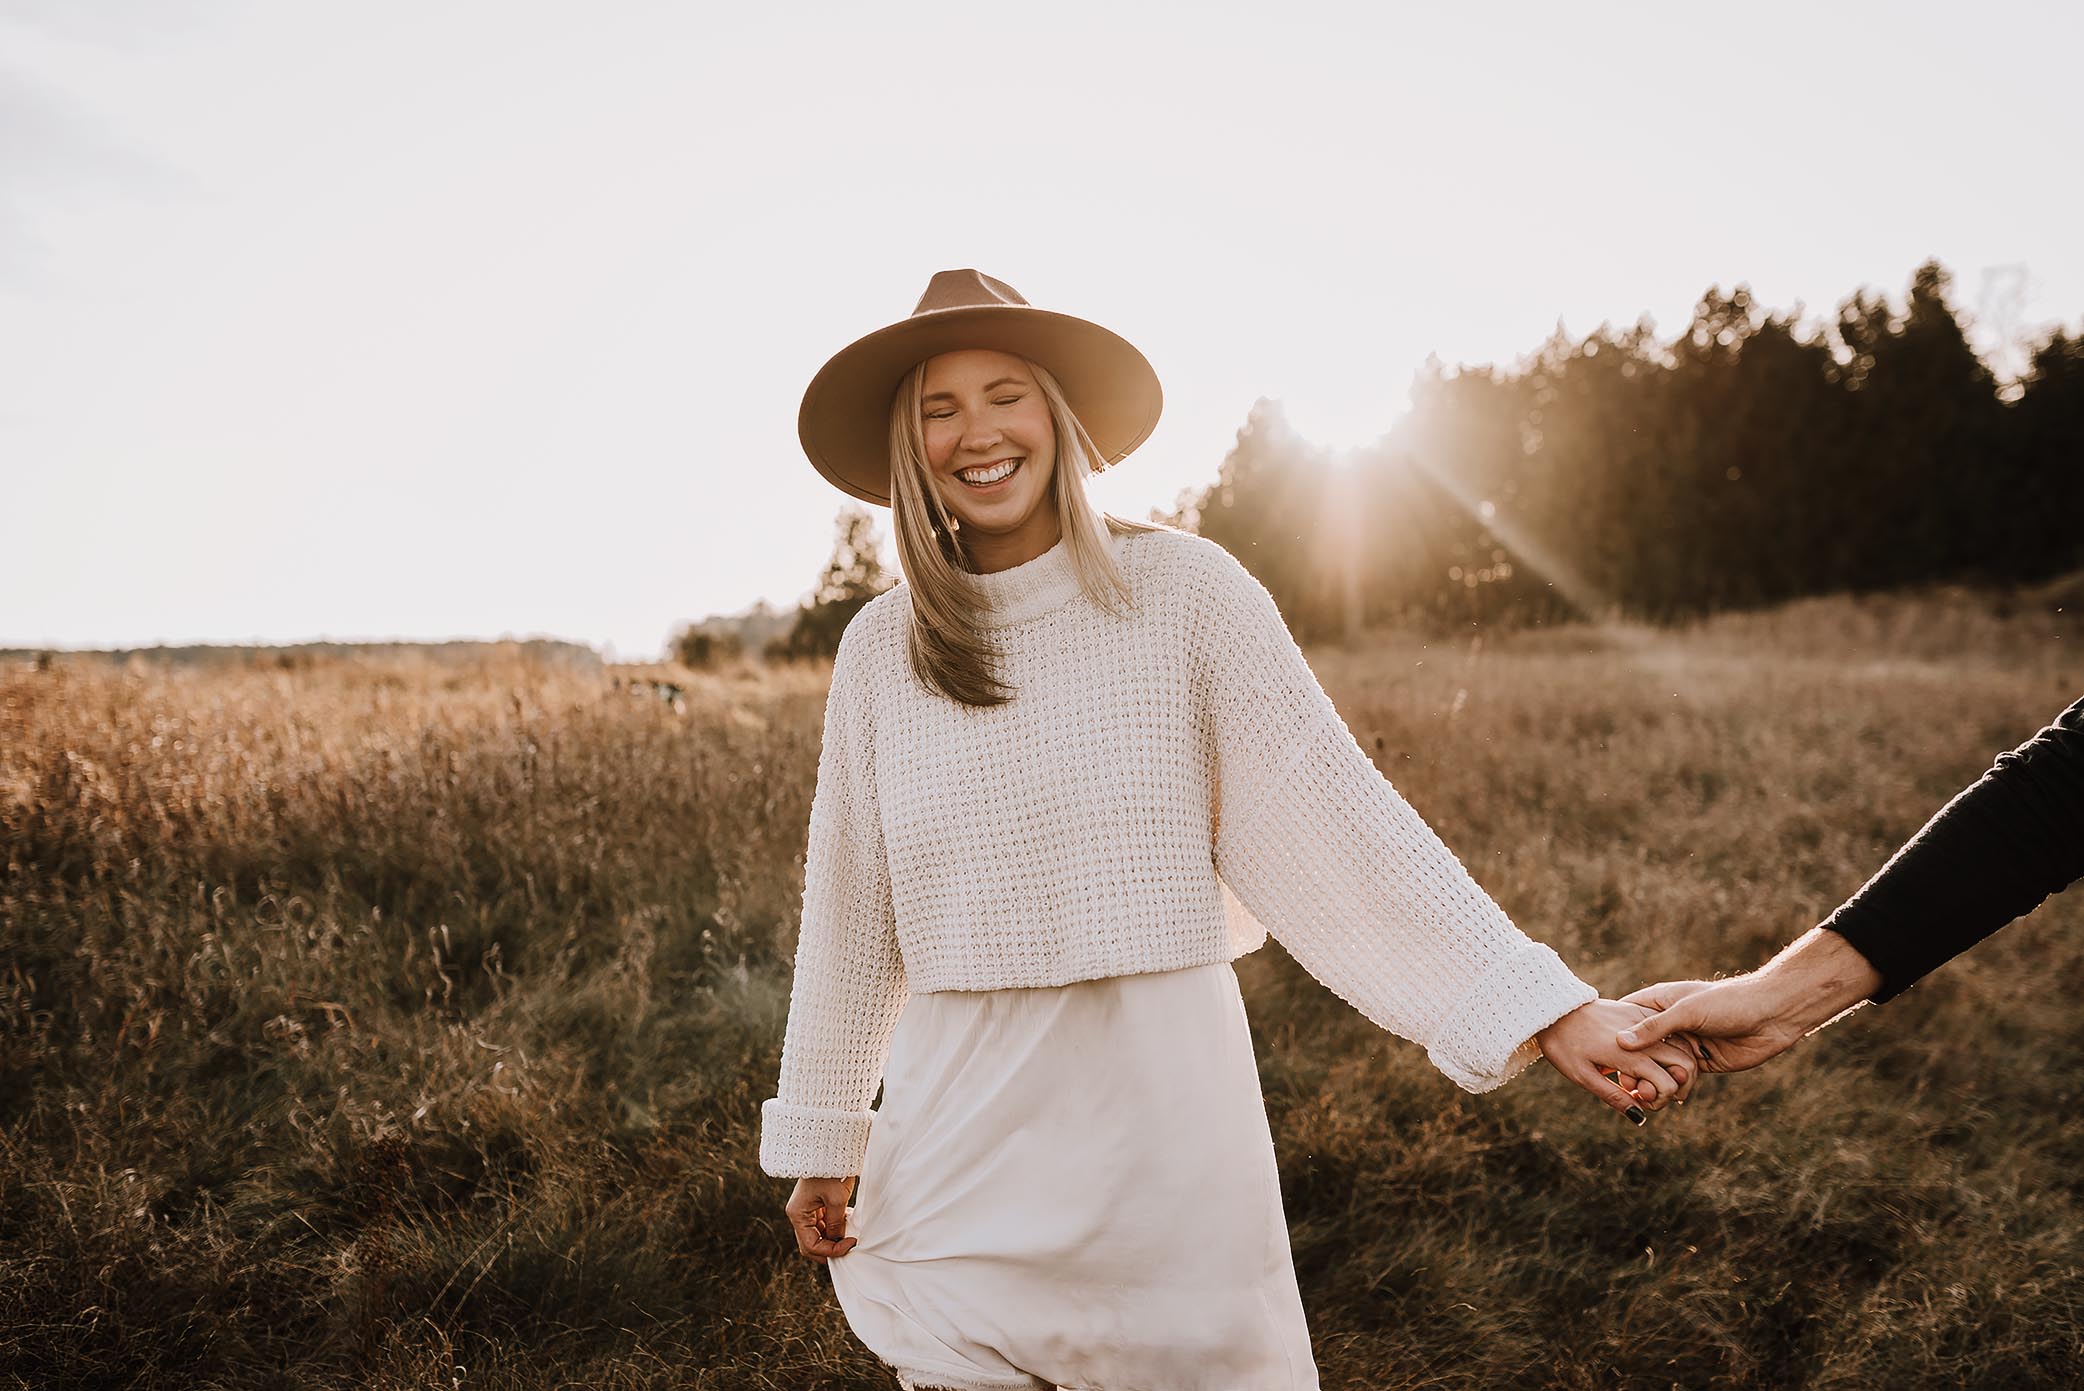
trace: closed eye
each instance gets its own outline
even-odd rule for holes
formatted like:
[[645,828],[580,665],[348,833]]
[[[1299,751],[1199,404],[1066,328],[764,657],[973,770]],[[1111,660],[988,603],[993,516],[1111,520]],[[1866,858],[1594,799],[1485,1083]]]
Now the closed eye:
[[[925,418],[931,420],[938,420],[952,417],[956,412],[952,409],[943,409],[926,413]],[[995,399],[992,404],[999,406],[1009,406],[1022,400],[1024,396],[1016,394]]]

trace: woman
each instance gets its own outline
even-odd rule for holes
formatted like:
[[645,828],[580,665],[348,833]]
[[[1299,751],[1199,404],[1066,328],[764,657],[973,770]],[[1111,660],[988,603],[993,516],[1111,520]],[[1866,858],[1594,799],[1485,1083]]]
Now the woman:
[[1619,1109],[1680,1098],[1694,1075],[1676,1045],[1628,1055],[1614,1035],[1647,1011],[1605,1000],[1517,930],[1362,753],[1303,659],[1267,591],[1219,546],[1178,530],[1095,515],[1082,482],[1144,441],[1161,408],[1157,378],[1136,348],[1097,324],[1032,307],[1004,283],[970,270],[937,273],[912,316],[861,338],[826,363],[805,393],[798,430],[812,463],[848,494],[892,506],[905,583],[868,603],[848,627],[836,653],[811,818],[803,915],[777,1096],[763,1105],[761,1167],[799,1181],[787,1207],[803,1253],[829,1265],[849,1325],[909,1388],[1308,1388],[1318,1384],[1290,1255],[1269,1131],[1232,960],[1274,933],[1305,967],[1384,1028],[1423,1044],[1440,1070],[1472,1092],[1496,1087],[1538,1055]]

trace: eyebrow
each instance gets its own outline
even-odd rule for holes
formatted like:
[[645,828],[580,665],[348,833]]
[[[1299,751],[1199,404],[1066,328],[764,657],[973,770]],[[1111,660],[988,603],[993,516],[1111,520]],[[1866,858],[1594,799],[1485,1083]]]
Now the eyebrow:
[[[1008,376],[996,379],[985,386],[982,391],[988,393],[1004,385],[1026,385],[1022,380]],[[922,404],[941,399],[954,400],[954,395],[950,392],[942,391],[929,394],[922,398]]]

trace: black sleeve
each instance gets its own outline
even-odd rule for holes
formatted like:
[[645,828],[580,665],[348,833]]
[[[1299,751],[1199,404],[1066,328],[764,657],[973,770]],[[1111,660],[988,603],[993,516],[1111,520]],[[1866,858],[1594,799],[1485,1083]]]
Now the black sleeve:
[[1894,997],[1931,971],[2084,876],[2084,699],[2079,699],[2030,740],[2001,755],[1980,779],[1959,793],[1889,860],[1885,867],[1822,924],[1844,936],[1880,972],[1884,985],[1870,997],[1878,1003]]

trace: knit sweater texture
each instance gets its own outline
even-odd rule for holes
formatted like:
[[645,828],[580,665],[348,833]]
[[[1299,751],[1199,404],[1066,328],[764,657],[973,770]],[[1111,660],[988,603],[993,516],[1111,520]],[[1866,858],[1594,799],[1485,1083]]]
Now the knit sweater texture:
[[1303,967],[1382,1028],[1424,1046],[1433,1065],[1470,1092],[1497,1087],[1538,1056],[1532,1035],[1598,994],[1512,922],[1362,751],[1295,643],[1270,593],[1221,545],[1182,531],[1106,536],[1133,603],[1121,613],[1083,591],[1065,543],[1012,568],[976,576],[1011,702],[978,708],[926,691],[909,667],[909,588],[903,583],[868,603],[846,628],[835,657],[809,827],[802,916],[776,1097],[763,1103],[759,1162],[771,1176],[847,1177],[859,1173],[892,1034],[908,993],[1041,986],[1232,960],[1274,935]]

